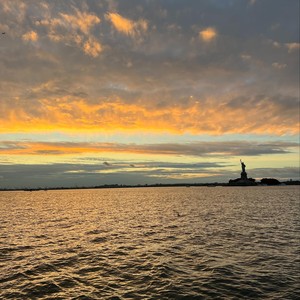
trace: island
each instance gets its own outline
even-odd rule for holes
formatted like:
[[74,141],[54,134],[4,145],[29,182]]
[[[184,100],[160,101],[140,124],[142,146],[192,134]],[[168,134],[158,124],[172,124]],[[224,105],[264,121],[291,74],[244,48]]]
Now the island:
[[252,178],[248,178],[247,172],[246,171],[246,167],[245,163],[241,160],[240,161],[242,170],[241,175],[241,177],[236,179],[230,179],[228,183],[229,186],[255,186],[257,185],[256,180]]

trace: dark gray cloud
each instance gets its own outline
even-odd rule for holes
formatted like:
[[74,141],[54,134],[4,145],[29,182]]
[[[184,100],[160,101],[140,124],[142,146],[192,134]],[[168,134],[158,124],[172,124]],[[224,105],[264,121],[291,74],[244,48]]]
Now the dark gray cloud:
[[28,147],[25,145],[23,145],[18,142],[2,141],[0,141],[0,153],[1,151],[12,150],[18,150],[25,149]]
[[251,156],[271,154],[280,154],[289,153],[291,148],[297,147],[299,145],[297,143],[283,142],[259,143],[253,142],[193,142],[195,143],[181,144],[161,144],[145,145],[137,146],[137,150],[139,147],[145,151],[156,153],[166,154],[181,155],[204,156],[247,156]]
[[[209,156],[221,157],[244,156],[253,156],[277,154],[287,154],[292,152],[299,147],[299,144],[295,142],[251,142],[243,141],[211,142],[205,141],[201,142],[179,143],[140,144],[102,143],[98,143],[94,142],[90,143],[84,142],[10,142],[6,141],[4,142],[0,142],[0,151],[6,154],[8,150],[23,150],[23,152],[17,152],[23,154],[68,154],[72,153],[105,152],[122,152],[148,154],[161,154],[204,157]],[[104,165],[108,166],[111,164],[104,161]]]
[[[223,166],[218,164],[186,164],[158,163],[153,164],[145,162],[137,165],[132,172],[128,172],[125,164],[119,163],[117,167],[108,172],[107,167],[102,164],[96,165],[60,164],[38,165],[40,164],[30,165],[19,164],[9,165],[0,165],[0,188],[57,187],[91,186],[109,184],[139,184],[170,183],[215,182],[228,182],[229,179],[238,177],[239,173],[227,169]],[[265,177],[275,177],[281,180],[295,179],[299,179],[299,168],[293,167],[285,168],[273,168],[247,169],[248,174],[252,177],[258,179]]]
[[251,170],[251,173],[253,177],[258,177],[263,178],[261,177],[270,178],[282,178],[287,180],[292,179],[300,179],[300,171],[299,167],[286,167],[284,168],[256,168]]

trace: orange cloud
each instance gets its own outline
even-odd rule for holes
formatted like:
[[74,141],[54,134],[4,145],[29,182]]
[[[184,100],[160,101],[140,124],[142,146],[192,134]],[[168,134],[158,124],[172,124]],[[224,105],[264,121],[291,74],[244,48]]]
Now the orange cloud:
[[9,13],[12,14],[17,22],[21,22],[24,21],[26,14],[27,9],[28,9],[27,5],[25,1],[13,0],[9,0],[11,1],[2,1],[0,2],[1,8],[5,13]]
[[140,32],[146,32],[148,28],[148,22],[142,19],[136,22],[121,16],[120,14],[116,13],[106,13],[106,18],[111,21],[115,29],[120,32],[130,36],[133,36]]
[[87,12],[81,12],[77,10],[75,15],[70,15],[61,13],[62,19],[63,17],[63,22],[67,22],[73,29],[77,29],[81,30],[84,34],[89,34],[90,30],[93,26],[101,22],[100,18],[95,15],[86,13]]
[[199,36],[203,41],[208,42],[209,42],[216,38],[217,34],[217,32],[213,27],[209,27],[205,29],[203,29],[203,30],[199,32]]
[[91,56],[96,57],[97,57],[102,50],[102,48],[101,44],[94,39],[90,38],[89,40],[84,43],[83,48],[85,53]]
[[38,38],[38,34],[34,31],[30,31],[28,32],[24,34],[23,33],[22,39],[25,41],[37,41]]
[[27,110],[27,106],[16,105],[14,109],[8,106],[3,105],[4,113],[2,118],[0,132],[35,132],[48,130],[53,131],[79,131],[92,132],[121,131],[139,131],[168,132],[183,133],[188,132],[197,134],[202,133],[216,134],[231,133],[259,133],[282,134],[299,132],[299,121],[296,113],[292,114],[291,109],[284,113],[281,100],[278,104],[267,98],[256,102],[253,100],[246,102],[242,99],[239,103],[223,103],[213,99],[200,103],[195,102],[184,108],[177,105],[166,107],[156,107],[150,104],[130,104],[117,100],[109,102],[102,102],[91,104],[82,99],[74,99],[67,96],[54,100],[40,99],[40,106]]
[[134,25],[133,21],[129,20],[130,19],[125,18],[120,15],[116,13],[108,13],[106,16],[112,23],[117,30],[128,35],[133,34]]
[[98,16],[84,12],[80,12],[79,10],[75,10],[75,14],[68,14],[60,13],[58,18],[51,18],[39,21],[36,22],[36,25],[46,27],[48,31],[48,35],[49,39],[55,42],[64,42],[68,44],[74,44],[82,49],[86,54],[96,58],[100,54],[102,50],[102,46],[95,36],[94,37],[91,31],[94,26],[101,22],[101,20]]

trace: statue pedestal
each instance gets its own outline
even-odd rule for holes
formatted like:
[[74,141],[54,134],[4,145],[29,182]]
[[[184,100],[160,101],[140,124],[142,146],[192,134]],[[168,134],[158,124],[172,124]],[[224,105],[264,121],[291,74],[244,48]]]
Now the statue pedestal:
[[241,172],[241,177],[236,179],[230,179],[228,185],[231,186],[253,186],[257,185],[255,181],[255,179],[249,178],[248,180],[247,173],[244,171]]
[[247,173],[246,172],[242,172],[241,175],[241,179],[244,180],[248,180],[247,175]]
[[229,181],[228,185],[231,186],[255,186],[257,185],[255,181],[255,179],[249,178],[250,179],[246,178],[247,179],[241,178],[236,178],[238,179],[233,179],[229,180]]

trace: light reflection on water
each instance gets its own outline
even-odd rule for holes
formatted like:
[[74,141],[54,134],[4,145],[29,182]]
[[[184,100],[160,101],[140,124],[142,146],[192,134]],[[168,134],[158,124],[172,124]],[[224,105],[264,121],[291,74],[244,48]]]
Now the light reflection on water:
[[299,298],[299,226],[300,214],[299,187],[277,187],[153,188],[17,192],[0,192],[0,299],[214,299],[218,298],[233,299],[295,299]]

